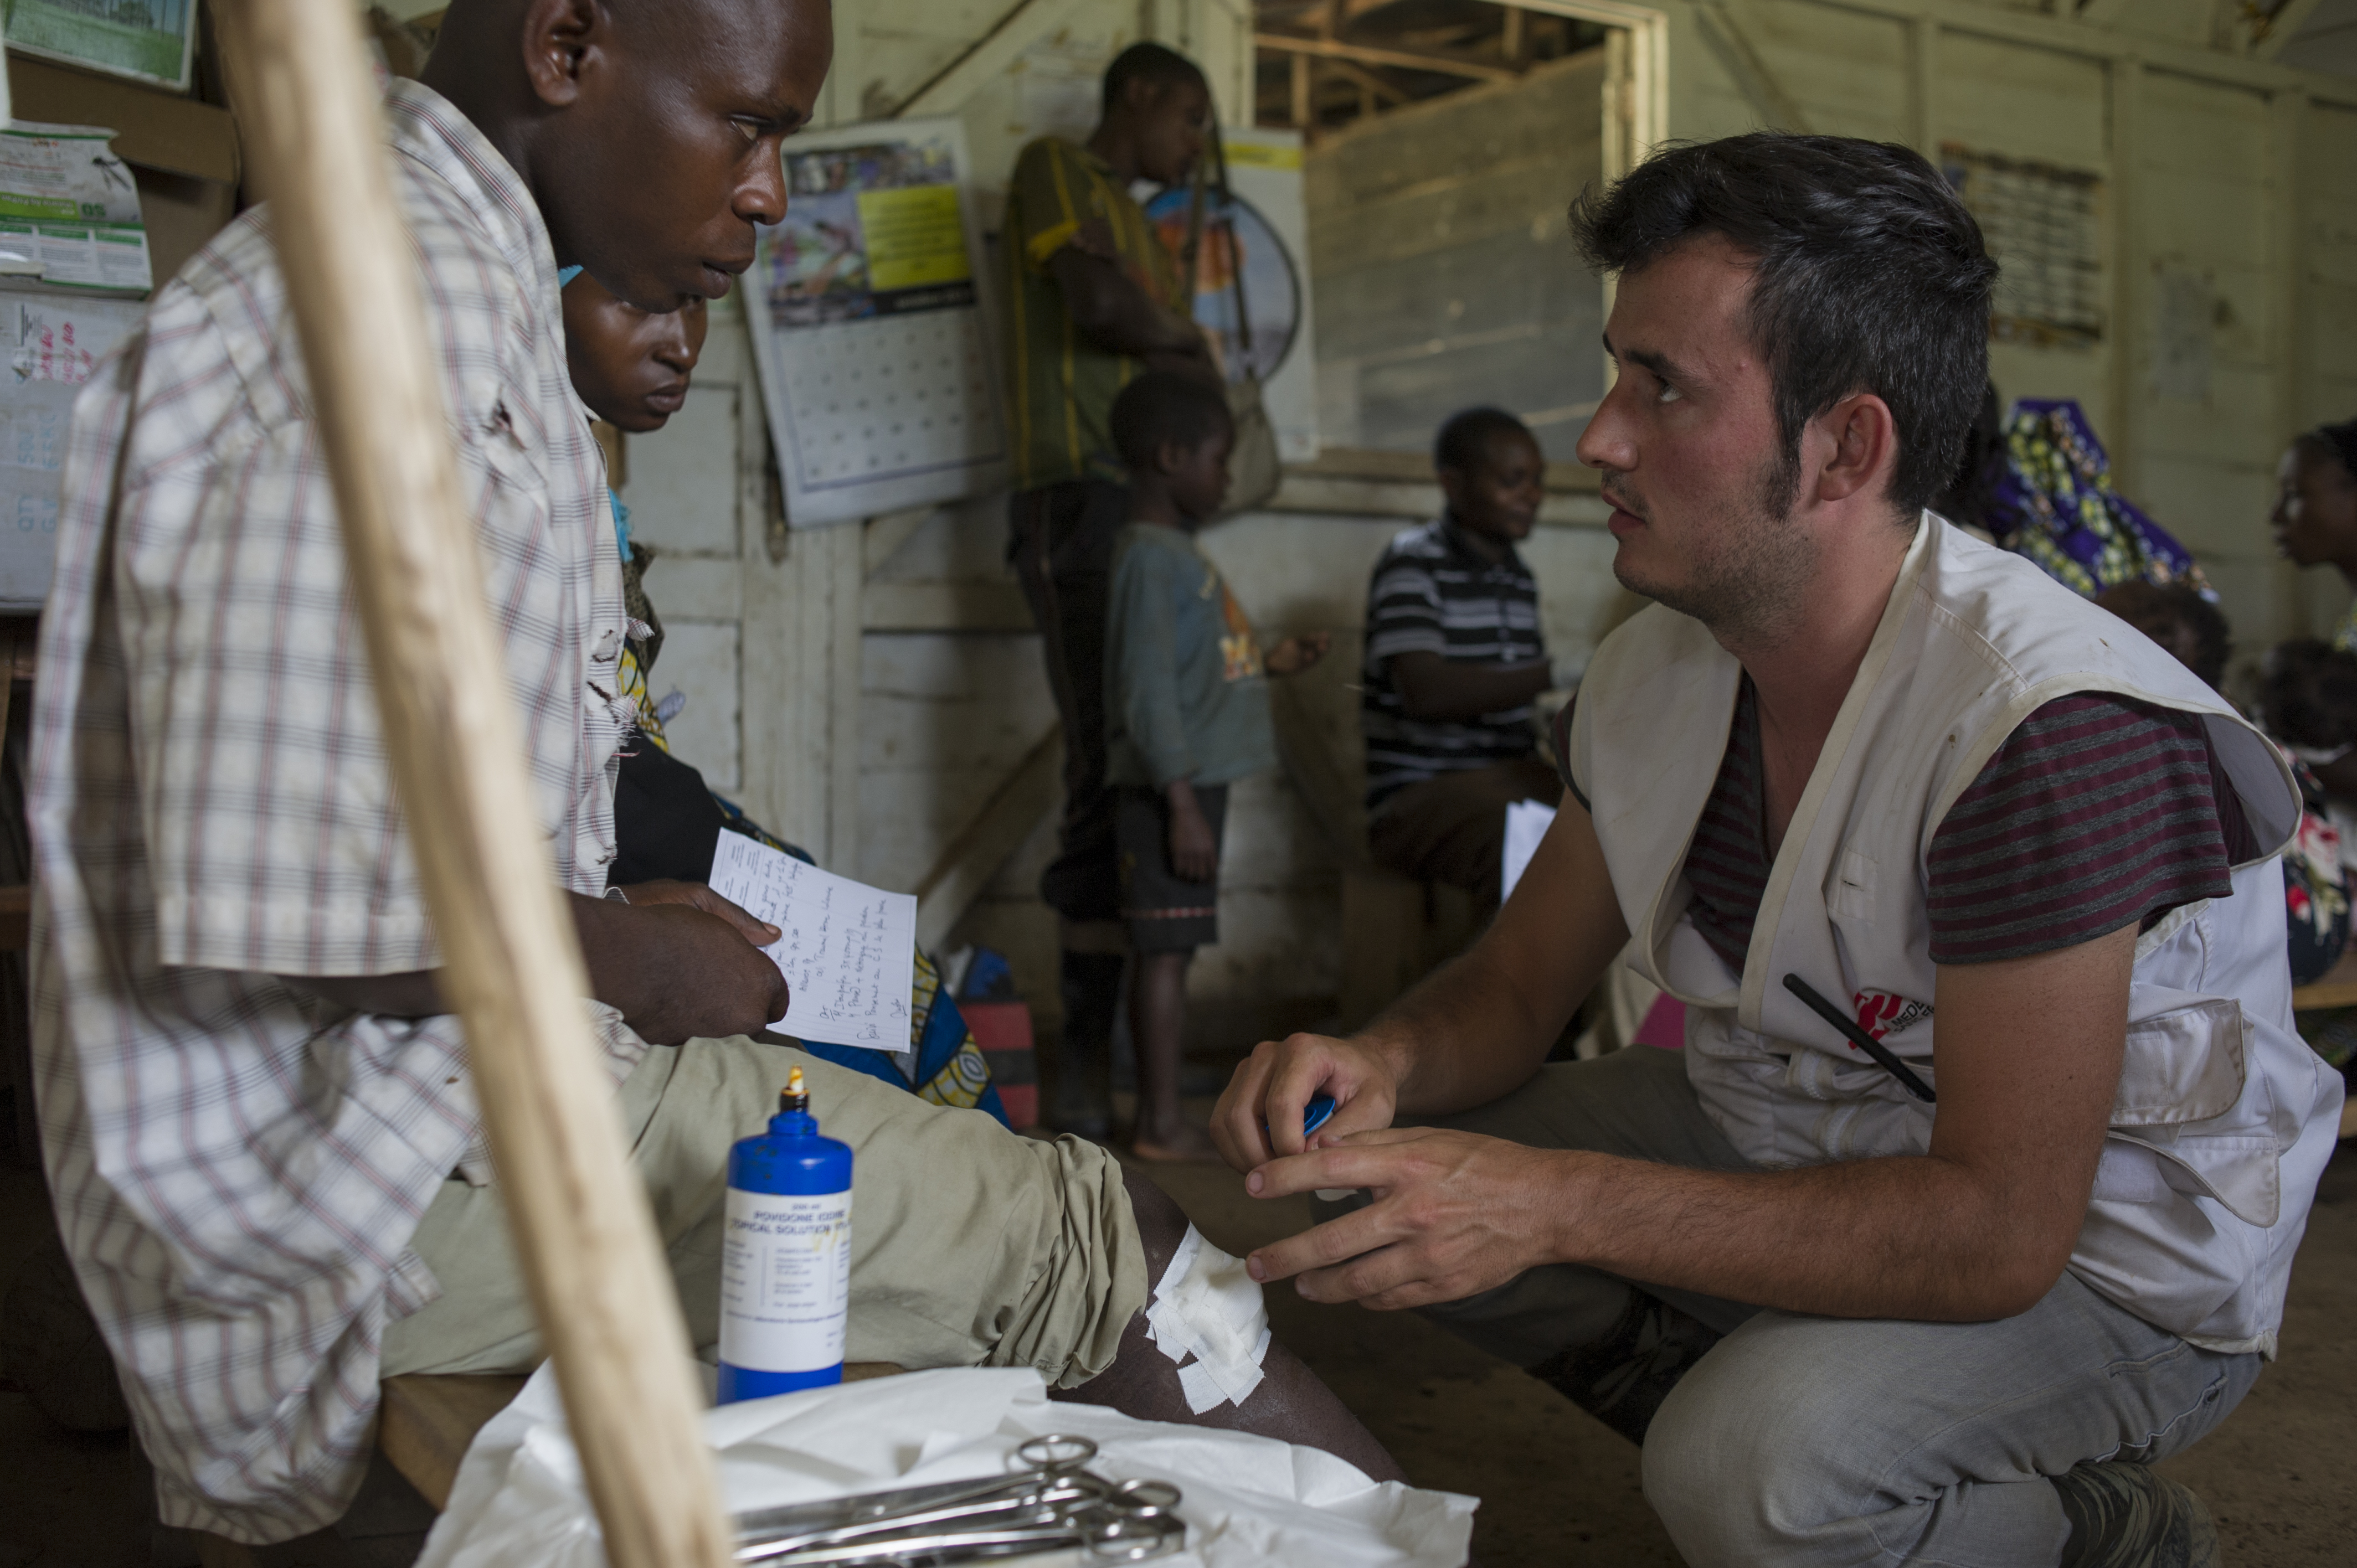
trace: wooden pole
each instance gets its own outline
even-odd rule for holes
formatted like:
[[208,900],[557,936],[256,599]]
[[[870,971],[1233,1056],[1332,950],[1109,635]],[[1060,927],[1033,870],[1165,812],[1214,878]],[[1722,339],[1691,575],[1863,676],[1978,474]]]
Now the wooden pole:
[[271,197],[273,223],[328,457],[390,757],[458,1012],[513,1237],[614,1568],[724,1568],[734,1555],[699,1418],[685,1329],[642,1187],[633,1172],[583,1004],[590,987],[547,856],[490,616],[471,520],[463,512],[446,409],[430,355],[413,251],[393,199],[378,98],[368,75],[357,8],[346,0],[222,0],[225,51],[248,140]]

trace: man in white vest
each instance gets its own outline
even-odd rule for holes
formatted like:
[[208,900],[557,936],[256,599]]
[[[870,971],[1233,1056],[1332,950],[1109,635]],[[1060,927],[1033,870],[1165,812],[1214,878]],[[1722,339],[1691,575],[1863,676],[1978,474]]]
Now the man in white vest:
[[[1587,260],[1619,281],[1606,338],[1620,372],[1578,448],[1603,475],[1621,583],[1656,601],[1607,640],[1557,737],[1566,789],[1558,820],[1499,918],[1476,946],[1351,1040],[1299,1036],[1259,1047],[1222,1099],[1214,1134],[1258,1196],[1357,1188],[1314,1229],[1254,1253],[1251,1271],[1318,1300],[1415,1308],[1541,1376],[1642,1445],[1645,1492],[1691,1564],[2201,1564],[2217,1561],[2216,1533],[2199,1498],[2149,1468],[2217,1426],[2273,1355],[2288,1270],[2342,1102],[2341,1084],[2293,1035],[2278,851],[2298,819],[2298,797],[2269,746],[2166,651],[2039,573],[1928,512],[1984,386],[1992,263],[1972,218],[1917,154],[1853,140],[1762,134],[1667,150],[1572,215]],[[1688,1007],[1685,1048],[1542,1065],[1574,1008],[1620,953]],[[1304,1106],[1322,1091],[1341,1106],[1305,1144]]]

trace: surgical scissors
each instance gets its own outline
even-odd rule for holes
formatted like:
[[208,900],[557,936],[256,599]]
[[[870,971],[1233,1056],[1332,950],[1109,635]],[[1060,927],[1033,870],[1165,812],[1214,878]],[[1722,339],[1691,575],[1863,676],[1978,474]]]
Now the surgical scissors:
[[1092,1440],[1064,1434],[1028,1439],[1015,1453],[1026,1468],[1010,1476],[872,1493],[758,1511],[738,1517],[737,1562],[785,1568],[819,1568],[823,1565],[964,1563],[1072,1549],[1085,1550],[1095,1562],[1142,1562],[1175,1552],[1184,1541],[1185,1525],[1174,1511],[1182,1493],[1168,1482],[1142,1479],[1111,1483],[1083,1468],[1098,1451]]

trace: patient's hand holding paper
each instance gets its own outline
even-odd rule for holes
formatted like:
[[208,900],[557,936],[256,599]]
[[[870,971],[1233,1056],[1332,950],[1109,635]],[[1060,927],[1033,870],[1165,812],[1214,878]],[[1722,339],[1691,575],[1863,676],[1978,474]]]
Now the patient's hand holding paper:
[[914,964],[915,897],[882,891],[823,871],[737,832],[719,834],[709,885],[714,891],[781,930],[779,941],[764,950],[776,961],[791,989],[788,1013],[773,1026],[801,1039],[894,1051],[908,1049]]

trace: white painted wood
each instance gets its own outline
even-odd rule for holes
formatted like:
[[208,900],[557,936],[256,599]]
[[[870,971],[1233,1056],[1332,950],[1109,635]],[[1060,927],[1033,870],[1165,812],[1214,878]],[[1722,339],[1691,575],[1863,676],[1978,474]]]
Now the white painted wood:
[[629,478],[620,493],[631,508],[633,537],[662,552],[676,552],[733,559],[739,553],[736,483],[739,443],[738,385],[700,367],[683,404],[661,431],[629,437]]
[[1059,777],[1063,757],[1060,730],[1052,725],[985,800],[974,821],[949,843],[939,861],[914,889],[918,897],[917,939],[920,948],[937,950],[1007,860],[1057,808],[1062,791]]
[[941,509],[929,504],[869,518],[864,525],[863,560],[865,572],[871,577],[884,568],[903,545],[934,518]]
[[1010,582],[905,583],[876,582],[865,586],[859,623],[865,630],[876,632],[975,631],[1021,634],[1034,629],[1030,612],[1017,585]]
[[673,755],[703,772],[707,786],[734,797],[742,784],[740,623],[736,618],[714,622],[666,618],[664,644],[649,684],[660,703],[675,693],[686,702],[665,725],[665,737]]

